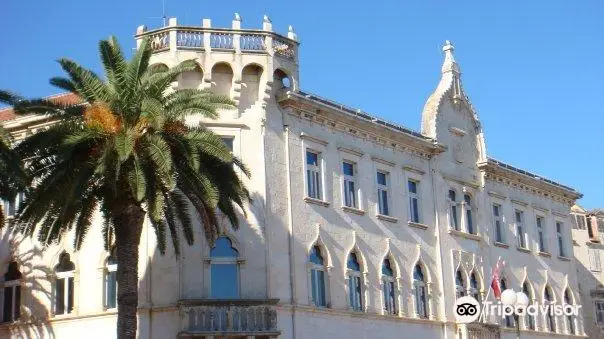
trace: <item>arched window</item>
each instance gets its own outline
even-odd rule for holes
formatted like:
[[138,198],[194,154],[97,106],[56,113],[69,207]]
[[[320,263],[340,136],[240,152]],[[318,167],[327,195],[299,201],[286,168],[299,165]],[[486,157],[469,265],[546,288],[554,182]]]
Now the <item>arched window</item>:
[[231,68],[228,64],[224,63],[218,63],[212,68],[211,75],[211,90],[216,94],[222,95],[230,97],[233,77],[233,72]]
[[476,230],[473,222],[472,209],[472,199],[470,195],[465,193],[464,197],[465,209],[465,213],[466,231],[471,234],[476,234]]
[[[570,334],[576,334],[575,326],[574,321],[572,317],[572,315],[566,315],[566,323],[567,333]],[[573,305],[573,301],[570,290],[568,288],[565,290],[564,297],[564,303],[567,305]]]
[[182,72],[178,83],[180,89],[197,89],[201,87],[203,80],[203,71],[198,65],[195,69]]
[[384,308],[384,312],[388,314],[397,315],[396,292],[396,286],[393,267],[392,269],[390,260],[387,257],[382,264],[382,280],[383,288]]
[[[545,329],[546,331],[551,332],[556,332],[556,324],[554,315],[552,315],[550,311],[546,314]],[[548,286],[547,285],[544,291],[544,304],[547,305],[553,305],[554,303],[553,294],[550,287]]]
[[469,292],[471,296],[475,299],[480,302],[481,299],[480,294],[480,287],[478,278],[476,272],[472,272],[470,276],[470,290]]
[[[513,317],[510,315],[506,316],[505,317],[505,326],[507,327],[511,327],[515,326]],[[500,286],[501,292],[505,291],[508,287],[507,288],[507,283],[506,279],[502,277],[500,281]]]
[[3,280],[3,313],[2,322],[10,322],[18,320],[20,316],[20,306],[21,302],[20,298],[21,292],[21,281],[22,275],[19,270],[18,265],[15,261],[9,262],[8,268]]
[[117,259],[115,251],[115,247],[113,247],[110,253],[110,255],[107,259],[105,264],[104,287],[104,309],[113,309],[117,307]]
[[59,257],[59,262],[54,268],[56,279],[54,289],[54,314],[56,315],[71,314],[74,308],[74,278],[75,264],[70,260],[70,256],[67,252],[62,252]]
[[458,209],[456,199],[456,192],[453,190],[449,190],[448,193],[448,198],[450,206],[449,220],[451,229],[460,230],[460,226],[458,214]]
[[233,247],[232,242],[227,236],[220,236],[215,242],[214,246],[210,252],[211,261],[210,272],[210,285],[211,289],[210,294],[212,298],[222,299],[239,298],[239,267],[238,262],[239,252]]
[[241,112],[251,107],[258,99],[260,95],[260,81],[263,72],[262,68],[256,65],[248,65],[243,68],[242,72],[241,91],[239,106]]
[[456,292],[456,298],[458,299],[462,297],[466,294],[466,289],[465,284],[461,270],[457,269],[455,276]]
[[413,272],[415,301],[415,310],[418,317],[423,318],[428,318],[427,292],[426,289],[426,282],[423,270],[419,262],[415,267]]
[[363,311],[362,284],[362,280],[361,267],[358,261],[357,256],[355,252],[351,252],[348,257],[347,264],[347,273],[349,293],[349,300],[350,306],[353,310],[358,311]]
[[318,245],[314,245],[311,249],[308,260],[310,265],[310,272],[311,292],[312,302],[315,306],[320,307],[326,307],[327,305],[325,273],[325,261]]
[[[525,318],[525,327],[532,330],[535,330],[535,319],[533,315],[529,315],[527,311]],[[534,297],[531,289],[528,282],[525,281],[523,284],[523,291],[528,298],[529,300],[529,304],[532,304]]]

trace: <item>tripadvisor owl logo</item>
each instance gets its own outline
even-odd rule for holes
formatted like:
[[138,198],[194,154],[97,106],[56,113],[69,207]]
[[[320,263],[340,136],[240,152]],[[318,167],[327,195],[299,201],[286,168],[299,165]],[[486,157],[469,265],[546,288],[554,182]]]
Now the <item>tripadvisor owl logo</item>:
[[481,311],[481,306],[479,302],[474,298],[470,296],[465,296],[457,299],[454,306],[454,313],[457,323],[470,323],[475,321],[479,318]]

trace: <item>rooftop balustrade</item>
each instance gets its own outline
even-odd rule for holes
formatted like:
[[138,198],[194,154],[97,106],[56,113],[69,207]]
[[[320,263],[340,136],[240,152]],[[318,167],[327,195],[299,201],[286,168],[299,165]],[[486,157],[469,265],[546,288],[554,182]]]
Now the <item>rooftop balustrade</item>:
[[264,17],[262,30],[246,29],[241,29],[241,18],[236,14],[231,28],[212,28],[210,19],[203,19],[201,27],[195,26],[178,26],[176,18],[170,18],[168,26],[157,29],[149,30],[144,26],[139,26],[135,36],[138,48],[143,39],[149,39],[152,50],[156,53],[165,51],[184,50],[199,50],[207,53],[213,50],[220,51],[231,51],[235,53],[261,53],[286,58],[295,61],[297,57],[297,50],[298,46],[297,37],[290,25],[286,36],[272,32],[272,24],[267,16]]

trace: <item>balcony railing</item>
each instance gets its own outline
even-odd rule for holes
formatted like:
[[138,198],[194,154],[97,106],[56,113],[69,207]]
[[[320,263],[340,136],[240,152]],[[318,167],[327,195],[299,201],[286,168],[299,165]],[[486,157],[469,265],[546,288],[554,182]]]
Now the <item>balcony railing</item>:
[[189,300],[181,301],[180,311],[183,322],[183,332],[181,332],[181,337],[186,337],[194,335],[253,335],[276,336],[281,334],[277,327],[277,313],[276,309],[277,299],[245,300],[206,300]]
[[190,49],[208,52],[212,50],[217,50],[247,53],[263,53],[293,60],[297,58],[297,38],[291,27],[286,37],[273,32],[271,23],[265,20],[262,30],[240,29],[240,22],[234,21],[232,29],[216,28],[209,27],[211,22],[204,20],[204,27],[184,26],[177,26],[175,18],[171,18],[168,27],[147,31],[145,26],[140,26],[137,30],[136,38],[138,46],[143,39],[148,38],[153,52],[160,52],[169,50]]

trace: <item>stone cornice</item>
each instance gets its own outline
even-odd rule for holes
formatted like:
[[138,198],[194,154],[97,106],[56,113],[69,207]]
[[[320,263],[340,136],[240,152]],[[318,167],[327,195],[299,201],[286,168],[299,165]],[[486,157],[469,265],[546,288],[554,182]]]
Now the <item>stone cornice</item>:
[[559,184],[553,183],[549,181],[539,179],[529,174],[525,174],[500,165],[500,163],[489,158],[488,160],[477,164],[479,169],[485,174],[485,179],[494,182],[506,185],[520,191],[539,196],[549,198],[555,201],[569,205],[573,205],[576,199],[579,199],[582,195],[576,191]]
[[388,147],[398,151],[404,152],[427,159],[444,151],[445,147],[418,133],[391,126],[385,123],[380,124],[378,120],[363,116],[357,116],[345,109],[326,104],[319,100],[289,90],[278,102],[284,110],[292,116],[318,124],[337,131],[370,141],[384,147]]

